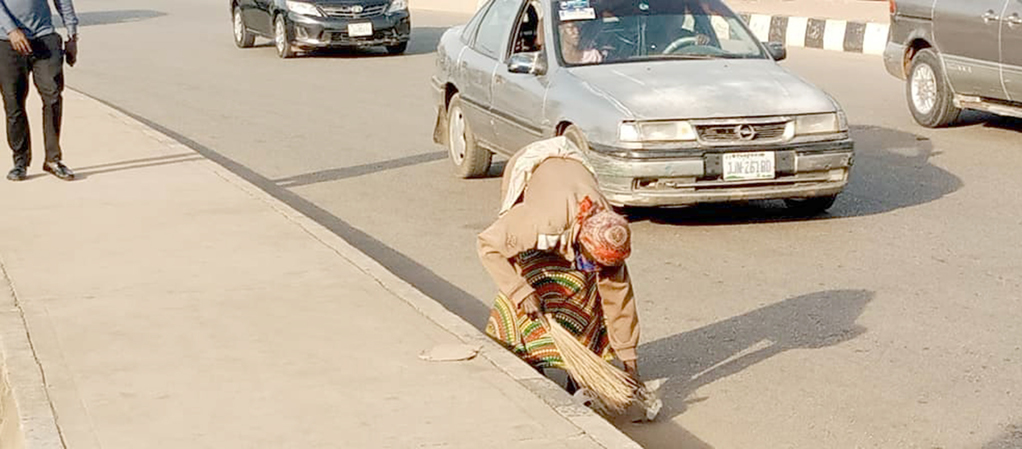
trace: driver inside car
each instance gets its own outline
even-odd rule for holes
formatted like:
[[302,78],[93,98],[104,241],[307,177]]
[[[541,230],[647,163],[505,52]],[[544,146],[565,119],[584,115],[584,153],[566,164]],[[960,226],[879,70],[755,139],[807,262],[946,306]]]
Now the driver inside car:
[[656,42],[650,45],[651,53],[669,54],[680,48],[691,46],[706,46],[710,45],[718,47],[720,46],[710,34],[713,28],[707,23],[701,23],[696,17],[710,17],[712,13],[708,11],[698,2],[685,1],[685,2],[663,4],[659,2],[652,5],[655,10],[669,9],[650,16],[658,23],[649,25],[649,41]]

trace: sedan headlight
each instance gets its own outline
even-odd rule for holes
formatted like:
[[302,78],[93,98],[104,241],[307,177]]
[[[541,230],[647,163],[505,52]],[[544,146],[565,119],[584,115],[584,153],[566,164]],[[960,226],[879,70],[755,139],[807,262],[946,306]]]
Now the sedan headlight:
[[843,132],[848,130],[847,120],[843,112],[806,115],[797,117],[795,121],[795,134],[800,135],[823,134],[831,134]]
[[619,139],[623,142],[660,142],[683,141],[694,141],[697,137],[694,127],[688,122],[682,121],[665,121],[663,122],[626,122],[621,124],[619,130]]
[[388,13],[392,13],[407,10],[408,8],[408,4],[407,0],[392,0],[390,5],[388,9]]
[[298,14],[319,17],[323,17],[323,13],[314,5],[310,3],[300,1],[288,0],[286,2],[286,8],[290,11]]

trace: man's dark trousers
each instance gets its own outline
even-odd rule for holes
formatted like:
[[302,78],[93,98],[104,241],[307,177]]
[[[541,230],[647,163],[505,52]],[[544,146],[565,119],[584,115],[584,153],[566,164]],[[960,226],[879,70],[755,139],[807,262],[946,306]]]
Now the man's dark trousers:
[[31,39],[32,54],[24,56],[15,51],[9,41],[0,41],[0,83],[6,115],[6,126],[9,145],[13,151],[14,164],[27,167],[31,161],[31,139],[28,119],[25,109],[26,100],[29,93],[29,73],[32,77],[43,103],[43,119],[46,161],[51,162],[60,161],[62,156],[59,139],[61,127],[62,111],[62,92],[64,88],[63,65],[63,45],[62,38],[59,34],[53,33],[47,35]]

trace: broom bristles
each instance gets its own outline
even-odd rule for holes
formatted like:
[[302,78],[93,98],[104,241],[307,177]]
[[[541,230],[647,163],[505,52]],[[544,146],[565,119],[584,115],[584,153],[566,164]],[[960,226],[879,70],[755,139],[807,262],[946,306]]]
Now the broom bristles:
[[597,396],[598,404],[594,404],[598,410],[622,414],[636,399],[642,388],[632,377],[620,369],[609,363],[580,342],[577,338],[549,316],[543,316],[541,321],[560,353],[566,369],[574,380],[581,386],[590,390]]

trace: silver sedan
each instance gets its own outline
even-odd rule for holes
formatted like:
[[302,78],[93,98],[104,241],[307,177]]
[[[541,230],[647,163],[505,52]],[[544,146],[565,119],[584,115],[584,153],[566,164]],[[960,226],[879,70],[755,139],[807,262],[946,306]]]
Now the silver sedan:
[[760,43],[738,16],[718,0],[489,0],[466,25],[448,29],[438,45],[436,72],[433,79],[438,108],[434,141],[447,146],[459,177],[485,176],[494,153],[509,155],[535,141],[563,134],[584,150],[609,201],[618,206],[675,206],[709,202],[785,199],[789,206],[811,214],[828,209],[847,183],[854,150],[843,111],[832,97],[776,64],[786,56],[782,45]]

